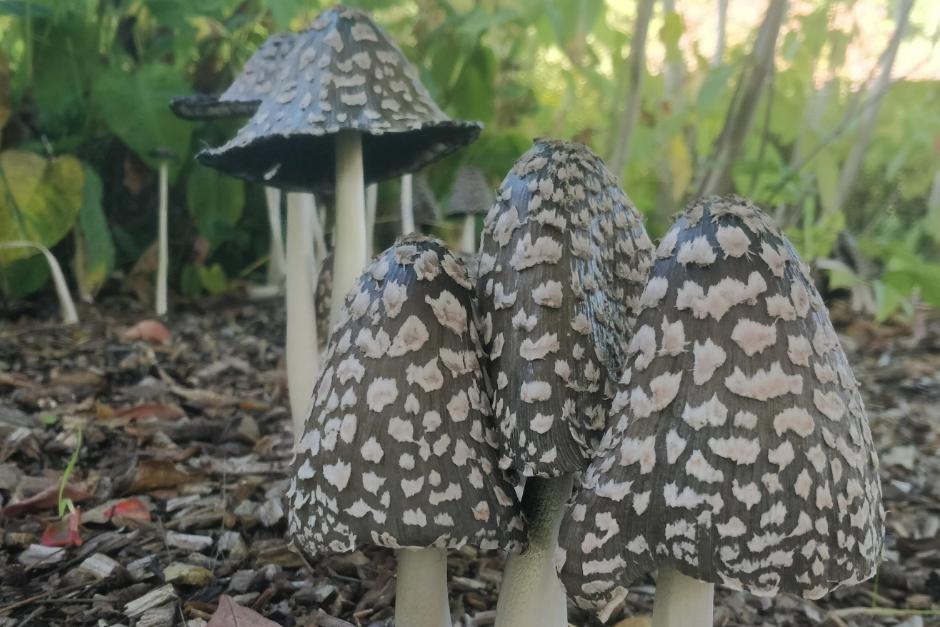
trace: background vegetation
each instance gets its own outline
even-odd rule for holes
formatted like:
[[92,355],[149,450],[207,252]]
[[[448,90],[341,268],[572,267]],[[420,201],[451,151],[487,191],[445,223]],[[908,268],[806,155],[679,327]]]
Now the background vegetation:
[[[940,9],[930,0],[768,0],[636,0],[352,0],[347,3],[373,12],[422,71],[422,80],[450,115],[484,121],[487,131],[474,146],[429,169],[428,176],[439,198],[445,199],[456,167],[463,161],[481,165],[495,186],[534,136],[549,135],[582,140],[606,157],[637,206],[647,215],[651,236],[659,235],[682,203],[705,193],[733,191],[750,197],[777,217],[806,257],[826,272],[831,286],[851,289],[857,308],[883,319],[923,301],[940,306],[940,168]],[[0,0],[0,240],[32,239],[54,248],[87,301],[103,288],[132,290],[149,299],[156,227],[156,148],[168,148],[180,156],[171,166],[171,274],[173,288],[185,295],[223,291],[258,272],[267,255],[268,235],[261,190],[197,165],[192,158],[202,146],[220,144],[236,130],[238,121],[193,124],[174,118],[166,104],[171,95],[222,91],[252,52],[272,31],[300,29],[328,3],[305,0]],[[7,299],[22,299],[48,285],[48,273],[40,255],[0,250],[0,285]],[[397,192],[394,181],[381,187],[380,215],[395,219]],[[443,225],[438,234],[451,238],[458,229]]]

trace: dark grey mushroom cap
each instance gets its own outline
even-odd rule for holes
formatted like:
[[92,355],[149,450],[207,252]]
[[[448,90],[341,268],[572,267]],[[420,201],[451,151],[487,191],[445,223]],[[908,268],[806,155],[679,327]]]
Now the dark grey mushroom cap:
[[255,114],[233,139],[221,147],[202,151],[198,156],[200,162],[236,176],[291,190],[320,191],[334,186],[335,154],[335,135],[344,129],[361,132],[366,184],[416,170],[476,140],[482,126],[477,122],[453,121],[443,113],[420,82],[417,71],[390,38],[362,12],[339,6],[325,11],[312,24],[310,29],[297,35],[294,47],[283,63],[273,91],[262,103]]
[[447,217],[459,217],[470,215],[486,214],[493,205],[493,192],[482,170],[476,166],[464,165],[459,168],[452,187],[449,199],[447,213]]
[[601,605],[620,587],[664,564],[691,577],[762,595],[790,592],[816,599],[839,585],[856,583],[873,575],[882,550],[884,518],[876,455],[858,386],[822,301],[796,251],[768,217],[748,201],[735,197],[712,197],[690,206],[663,239],[642,299],[642,308],[613,410],[618,414],[586,476],[585,484],[561,529],[560,544],[568,554],[562,573],[570,595],[582,606]]
[[294,460],[288,497],[290,533],[298,547],[309,555],[352,551],[364,543],[396,548],[459,548],[468,544],[484,549],[518,550],[524,540],[524,523],[515,493],[497,464],[496,438],[480,360],[482,355],[475,322],[473,289],[463,266],[438,240],[410,236],[378,256],[349,293],[322,364],[305,428]]
[[262,101],[271,91],[281,63],[292,48],[295,35],[291,33],[278,33],[269,37],[245,64],[242,71],[220,97],[203,94],[172,98],[169,106],[178,117],[191,120],[202,120],[229,117],[247,117],[253,115]]
[[416,225],[431,226],[437,224],[440,213],[439,205],[432,189],[426,177],[420,174],[413,177],[413,198],[414,218]]
[[333,268],[334,255],[331,251],[323,260],[318,274],[314,297],[315,312],[317,317],[317,340],[321,348],[326,346],[329,340],[330,330],[329,320],[332,300]]
[[486,218],[482,238],[477,286],[494,396],[494,411],[501,434],[501,468],[512,468],[526,476],[555,476],[585,469],[607,424],[608,409],[629,337],[632,319],[652,260],[652,245],[642,225],[641,217],[599,157],[582,144],[541,139],[518,160],[503,182],[495,204]]

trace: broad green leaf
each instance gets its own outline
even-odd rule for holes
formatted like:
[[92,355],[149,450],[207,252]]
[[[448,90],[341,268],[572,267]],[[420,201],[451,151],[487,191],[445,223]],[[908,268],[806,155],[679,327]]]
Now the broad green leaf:
[[244,182],[222,174],[217,170],[198,166],[191,173],[187,182],[187,203],[190,215],[200,234],[206,238],[214,249],[231,237],[242,214],[244,203]]
[[[169,149],[181,159],[187,155],[192,124],[175,116],[166,104],[170,98],[191,91],[180,72],[168,65],[150,64],[138,68],[132,73],[112,69],[96,78],[93,93],[95,103],[101,114],[101,118],[111,131],[153,169],[158,169],[161,160],[152,155],[153,151],[159,148]],[[169,172],[171,180],[175,179],[180,167],[178,161],[169,163]]]
[[203,288],[210,294],[218,294],[228,290],[228,280],[222,267],[217,263],[210,266],[198,266],[198,275]]
[[6,56],[0,50],[0,138],[2,138],[2,131],[11,114],[11,106],[10,79],[9,65]]
[[821,155],[815,162],[814,166],[819,194],[824,213],[831,213],[842,208],[837,206],[838,197],[839,175],[838,165],[834,159]]
[[102,187],[100,179],[94,171],[85,167],[85,182],[82,206],[80,210],[78,223],[75,230],[76,243],[74,271],[82,299],[88,300],[101,286],[113,270],[115,253],[114,246],[102,206]]
[[[11,150],[0,153],[0,241],[24,240],[37,242],[47,247],[52,247],[70,231],[76,220],[81,206],[84,183],[84,175],[81,162],[74,157],[66,155],[47,160],[35,153]],[[36,254],[31,249],[0,250],[0,264]]]
[[14,299],[22,299],[38,291],[46,286],[51,277],[49,265],[42,254],[33,254],[33,256],[15,260],[7,264],[0,264],[0,289],[7,298]]

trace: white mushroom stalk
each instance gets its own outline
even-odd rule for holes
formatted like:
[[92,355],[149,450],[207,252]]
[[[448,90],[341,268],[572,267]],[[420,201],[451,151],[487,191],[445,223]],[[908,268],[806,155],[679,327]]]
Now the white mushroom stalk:
[[460,247],[462,252],[472,254],[477,252],[478,242],[476,235],[476,217],[484,215],[488,212],[493,203],[493,193],[484,173],[479,167],[471,165],[462,165],[457,172],[448,201],[448,216],[463,217],[460,240]]
[[639,577],[659,569],[653,625],[711,626],[713,583],[767,597],[785,592],[816,600],[838,586],[855,584],[872,576],[882,555],[885,524],[877,457],[859,389],[821,297],[792,244],[767,215],[745,199],[733,196],[703,198],[684,210],[659,245],[613,405],[614,415],[558,539],[566,557],[561,574],[574,601],[583,608],[602,607]]
[[76,308],[60,265],[55,257],[49,249],[39,243],[31,241],[15,240],[0,243],[0,249],[25,248],[32,248],[41,252],[44,256],[48,264],[59,303],[63,322],[67,324],[77,324],[79,320]]
[[680,625],[684,627],[713,627],[713,606],[714,584],[688,577],[672,567],[664,565],[660,567],[656,581],[656,592],[653,616],[653,627],[671,627]]
[[495,205],[487,215],[480,246],[478,289],[491,380],[495,383],[494,408],[501,438],[501,468],[512,468],[526,477],[523,505],[531,530],[527,552],[508,559],[497,609],[497,624],[518,627],[563,627],[567,625],[566,598],[554,567],[559,526],[571,494],[574,475],[586,468],[603,434],[619,355],[626,352],[634,308],[651,261],[652,246],[642,226],[642,219],[598,156],[581,144],[540,139],[512,168],[500,188]]
[[472,214],[468,214],[464,218],[461,232],[460,247],[461,252],[470,253],[476,252],[476,216]]
[[168,252],[168,161],[164,159],[160,161],[159,172],[158,247],[158,266],[156,276],[155,310],[158,317],[166,314],[168,309],[167,298]]
[[375,183],[367,185],[365,194],[366,200],[366,222],[367,244],[367,254],[371,256],[375,251],[375,229],[377,205],[377,191],[378,185]]
[[307,556],[348,552],[366,541],[395,549],[399,560],[395,624],[411,627],[450,627],[446,580],[446,551],[469,545],[484,550],[519,550],[525,525],[511,485],[498,467],[481,362],[483,355],[475,319],[473,290],[464,266],[440,242],[422,237],[406,238],[376,258],[346,297],[317,381],[305,429],[294,460],[288,493],[289,531],[296,546]]
[[306,416],[305,411],[309,403],[318,368],[317,316],[314,304],[313,283],[315,272],[310,236],[311,229],[310,225],[315,211],[315,203],[312,194],[288,193],[287,199],[287,280],[285,293],[287,314],[286,329],[286,355],[289,398],[295,446],[299,439]]
[[414,206],[413,197],[413,175],[409,173],[401,176],[400,181],[400,200],[401,222],[401,230],[402,234],[409,234],[415,232]]
[[334,326],[339,318],[339,313],[343,306],[343,297],[351,288],[356,278],[360,274],[367,259],[364,181],[361,133],[354,131],[340,131],[336,136],[336,177],[335,186],[336,208],[336,241],[333,271],[333,286],[331,302],[330,327]]
[[281,288],[285,278],[285,270],[286,264],[280,206],[281,202],[281,190],[271,187],[265,187],[264,189],[270,234],[270,258],[268,263],[267,282],[269,286]]

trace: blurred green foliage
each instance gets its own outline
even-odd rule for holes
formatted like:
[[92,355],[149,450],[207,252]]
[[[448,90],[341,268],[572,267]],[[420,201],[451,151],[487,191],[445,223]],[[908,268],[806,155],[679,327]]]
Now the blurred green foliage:
[[[328,3],[301,0],[0,0],[0,148],[5,171],[29,154],[47,165],[66,158],[76,162],[80,188],[41,187],[33,202],[40,216],[66,206],[36,238],[74,260],[72,272],[87,300],[113,275],[131,273],[156,233],[156,149],[169,149],[180,158],[171,164],[171,270],[176,288],[185,294],[217,293],[259,266],[269,251],[261,190],[194,164],[193,156],[202,146],[220,144],[236,130],[237,120],[192,124],[175,118],[166,105],[172,95],[221,92],[270,32],[301,28]],[[777,218],[809,261],[825,260],[832,287],[868,290],[873,314],[885,319],[918,299],[940,306],[940,206],[928,206],[932,187],[940,184],[940,83],[899,79],[884,98],[858,184],[839,206],[839,174],[858,135],[861,112],[872,103],[868,87],[852,84],[839,73],[859,32],[834,27],[833,12],[850,9],[854,0],[819,0],[812,11],[790,16],[777,42],[776,63],[747,138],[731,172],[734,191],[752,198]],[[606,155],[628,81],[626,60],[634,27],[635,3],[595,0],[361,0],[348,3],[372,12],[417,65],[430,92],[452,116],[482,120],[487,129],[476,144],[427,170],[434,190],[445,199],[455,170],[464,161],[483,168],[494,186],[536,135],[579,139]],[[689,200],[719,134],[753,39],[730,43],[717,63],[690,38],[680,3],[674,13],[657,1],[648,41],[663,50],[662,59],[647,64],[639,119],[621,177],[627,192],[647,217],[652,236],[661,234],[676,209]],[[20,297],[43,286],[45,265],[6,258],[0,268],[0,284],[8,296]],[[873,269],[867,272],[838,257],[841,232],[848,231]],[[19,184],[0,177],[0,212],[22,217],[33,210],[6,201]],[[937,35],[915,24],[906,37],[931,42],[931,56]],[[383,189],[380,215],[394,216],[396,194]],[[669,67],[682,71],[677,86],[666,79]],[[443,226],[438,234],[456,236],[457,226]],[[14,223],[0,214],[0,225]]]

